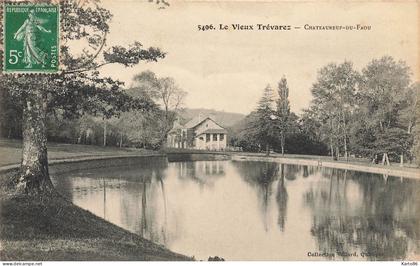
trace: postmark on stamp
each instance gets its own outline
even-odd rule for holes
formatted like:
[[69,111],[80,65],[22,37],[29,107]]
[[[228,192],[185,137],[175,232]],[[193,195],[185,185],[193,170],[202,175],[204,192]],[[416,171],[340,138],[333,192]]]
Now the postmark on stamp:
[[58,5],[36,4],[26,4],[18,5],[5,3],[3,9],[3,34],[4,54],[3,71],[6,73],[55,73],[59,71],[59,13],[60,9]]

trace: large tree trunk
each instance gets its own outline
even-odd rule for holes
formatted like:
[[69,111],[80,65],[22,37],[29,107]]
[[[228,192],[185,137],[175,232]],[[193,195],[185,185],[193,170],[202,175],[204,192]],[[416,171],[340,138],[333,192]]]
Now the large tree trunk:
[[23,144],[22,151],[22,159],[19,177],[17,187],[27,193],[34,194],[53,190],[53,186],[49,176],[48,166],[47,149],[46,124],[46,113],[47,103],[46,94],[42,92],[42,89],[34,86],[33,88],[29,88],[28,93],[24,101],[22,125]]

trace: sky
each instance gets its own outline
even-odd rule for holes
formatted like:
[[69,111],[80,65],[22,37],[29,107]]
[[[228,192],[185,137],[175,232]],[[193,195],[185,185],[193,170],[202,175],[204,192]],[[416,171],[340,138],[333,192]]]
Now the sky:
[[[341,63],[347,60],[352,61],[356,69],[360,70],[373,59],[388,55],[406,62],[413,72],[413,80],[419,80],[419,26],[418,15],[420,4],[414,1],[396,2],[350,2],[346,1],[326,2],[235,1],[170,1],[171,7],[159,10],[154,4],[139,0],[102,0],[104,7],[110,10],[113,15],[106,45],[127,45],[139,40],[145,47],[153,46],[161,48],[168,55],[156,63],[142,63],[132,68],[112,65],[102,68],[103,73],[122,80],[129,86],[134,75],[145,70],[151,70],[159,77],[173,77],[179,86],[188,93],[184,107],[193,108],[206,108],[246,114],[254,110],[264,88],[269,84],[275,89],[283,74],[287,79],[289,87],[289,97],[292,111],[299,113],[304,108],[308,108],[311,98],[311,86],[316,80],[318,70],[330,62]],[[228,30],[198,31],[198,25],[221,24],[254,24],[289,25],[302,28],[298,30],[282,31],[240,31]],[[355,25],[360,24],[372,26],[370,31],[312,31],[303,29],[305,24],[314,25]]]

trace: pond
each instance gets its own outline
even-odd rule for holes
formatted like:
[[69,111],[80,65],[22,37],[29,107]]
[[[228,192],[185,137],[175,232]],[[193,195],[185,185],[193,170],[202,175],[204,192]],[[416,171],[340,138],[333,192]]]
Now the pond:
[[270,162],[220,161],[170,162],[163,158],[149,158],[137,166],[76,171],[56,176],[53,181],[58,190],[75,204],[119,226],[153,241],[164,245],[173,251],[205,260],[210,256],[218,256],[228,260],[394,260],[412,258],[420,254],[420,200],[420,182],[416,180],[351,171],[294,165],[286,165]]

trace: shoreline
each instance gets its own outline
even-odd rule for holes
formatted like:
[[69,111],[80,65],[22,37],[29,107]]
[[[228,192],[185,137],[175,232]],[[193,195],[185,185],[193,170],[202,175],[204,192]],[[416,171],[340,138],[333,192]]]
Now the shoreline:
[[[69,164],[88,163],[86,164],[97,162],[101,163],[106,161],[111,162],[111,165],[107,164],[106,166],[123,166],[115,162],[129,159],[126,163],[131,164],[130,160],[153,157],[167,157],[169,161],[202,160],[219,160],[246,161],[267,161],[288,164],[314,166],[364,172],[378,174],[388,175],[407,178],[420,179],[420,169],[412,167],[386,166],[370,164],[365,162],[343,161],[333,161],[321,156],[299,155],[285,155],[284,157],[280,155],[274,155],[267,156],[257,153],[218,152],[206,151],[187,150],[175,151],[172,150],[167,152],[143,154],[111,155],[97,155],[49,160],[49,166],[53,168],[57,166]],[[21,166],[18,164],[0,166],[0,175],[15,171]],[[90,166],[84,166],[85,169]],[[56,173],[53,169],[52,173]]]
[[231,156],[231,161],[267,161],[287,164],[302,165],[339,169],[363,172],[393,176],[407,178],[416,179],[420,180],[420,169],[415,168],[388,166],[368,165],[370,164],[342,161],[334,161],[324,160],[321,158],[313,158],[303,159],[299,158],[287,157],[287,155],[283,157],[275,156],[254,155],[246,154],[236,154]]

